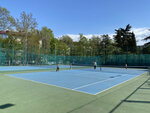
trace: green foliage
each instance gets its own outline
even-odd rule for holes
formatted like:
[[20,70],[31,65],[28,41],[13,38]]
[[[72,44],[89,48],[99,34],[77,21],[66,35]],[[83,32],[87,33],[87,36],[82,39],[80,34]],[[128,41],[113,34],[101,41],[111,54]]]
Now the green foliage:
[[[23,12],[20,14],[20,18],[15,20],[11,15],[10,17],[10,13],[7,9],[0,7],[0,30],[13,29],[17,30],[15,31],[17,32],[11,31],[7,31],[7,33],[8,37],[6,39],[0,38],[0,40],[3,49],[8,49],[21,51],[26,57],[29,56],[29,57],[34,55],[29,53],[42,54],[60,55],[73,56],[98,56],[102,55],[123,54],[135,54],[139,52],[139,50],[136,44],[135,34],[131,31],[131,27],[129,24],[124,28],[120,28],[116,30],[116,34],[112,40],[107,34],[100,36],[93,36],[90,40],[81,33],[79,35],[79,41],[73,41],[71,37],[67,35],[60,37],[60,39],[56,38],[55,37],[52,30],[50,28],[46,27],[42,27],[41,31],[36,29],[36,28],[38,24],[37,23],[35,17],[34,19],[32,13],[27,13]],[[147,42],[149,43],[145,44],[141,51],[146,54],[147,53],[149,53],[149,49],[148,44],[149,46],[150,42]],[[150,38],[150,37],[146,37],[145,40],[149,40]]]
[[55,38],[51,38],[50,41],[50,53],[52,54],[56,54],[56,45],[58,45],[58,42],[59,40]]
[[73,42],[72,38],[70,36],[66,35],[62,36],[60,39],[60,41],[63,42],[69,46],[69,47],[72,46]]
[[[150,41],[144,44],[144,53],[149,53],[150,55]],[[147,37],[143,39],[147,41],[148,40],[150,40],[150,36]]]
[[28,52],[32,52],[33,51],[37,53],[41,52],[40,51],[40,31],[39,30],[35,30],[33,31],[32,31],[31,35],[28,39],[28,45],[27,43],[28,47]]
[[112,41],[109,36],[110,35],[102,35],[101,48],[103,51],[101,52],[102,56],[104,53],[105,55],[108,54],[112,54],[114,51],[114,49]]
[[[144,48],[143,52],[145,53],[149,53],[150,55],[150,41],[144,44]],[[145,40],[146,41],[150,40],[150,36],[147,37],[143,39]],[[150,30],[150,29],[149,28],[149,30]]]
[[97,36],[92,36],[91,40],[90,38],[89,41],[89,50],[91,51],[89,51],[91,56],[100,55],[101,49],[101,38]]
[[143,49],[143,53],[146,54],[150,54],[150,46],[144,46]]
[[16,24],[15,22],[16,28],[16,30],[20,32],[26,32],[24,33],[29,32],[30,32],[36,28],[37,27],[37,23],[35,18],[33,18],[32,13],[30,13],[28,14],[23,11],[20,15],[20,19],[16,19]]
[[7,9],[0,6],[0,30],[8,30],[9,29],[10,31],[11,27],[13,27],[15,21],[13,17],[9,15],[11,14],[10,13]]
[[89,45],[88,44],[88,39],[82,34],[78,34],[80,35],[79,40],[79,44],[85,46]]
[[66,55],[70,55],[70,50],[66,44],[64,42],[58,41],[58,43],[56,45],[56,54],[59,55],[65,56]]
[[117,47],[121,48],[123,51],[123,52],[127,52],[128,51],[134,53],[136,52],[136,41],[134,33],[130,31],[131,27],[129,24],[128,24],[125,29],[121,28],[117,29],[119,30],[114,30],[116,31],[116,35],[114,37],[115,42]]
[[46,49],[50,48],[50,42],[52,38],[53,40],[54,36],[53,31],[49,28],[45,27],[44,26],[40,32],[40,39],[42,42],[42,50],[45,51],[46,51]]

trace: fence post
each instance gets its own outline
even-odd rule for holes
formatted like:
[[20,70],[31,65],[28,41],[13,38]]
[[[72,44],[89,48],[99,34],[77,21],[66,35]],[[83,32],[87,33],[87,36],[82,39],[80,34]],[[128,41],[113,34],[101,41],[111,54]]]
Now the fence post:
[[12,66],[14,63],[14,43],[12,46]]
[[41,47],[40,49],[40,66],[41,64]]
[[32,45],[32,53],[31,64],[32,65],[34,60],[33,56],[34,48]]
[[24,62],[25,57],[24,50],[24,46],[23,44],[22,55],[22,62],[24,66],[25,64],[25,60]]
[[128,62],[128,47],[127,45],[126,57],[126,65]]
[[1,46],[1,42],[0,44],[0,66],[2,63],[2,57]]

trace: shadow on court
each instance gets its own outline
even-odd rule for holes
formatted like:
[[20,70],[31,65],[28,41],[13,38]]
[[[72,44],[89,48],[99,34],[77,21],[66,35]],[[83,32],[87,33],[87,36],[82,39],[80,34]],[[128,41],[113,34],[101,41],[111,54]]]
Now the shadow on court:
[[150,103],[150,101],[141,101],[129,100],[124,100],[124,102],[135,103]]
[[141,89],[150,90],[150,88],[139,88]]
[[146,101],[138,100],[139,101],[135,100],[128,100],[131,96],[135,94],[139,89],[148,90],[150,90],[150,88],[141,88],[142,86],[146,84],[149,85],[150,85],[150,80],[149,82],[150,78],[149,78],[137,88],[129,95],[123,100],[112,109],[109,113],[113,113],[116,109],[120,107],[120,105],[124,103],[124,102],[131,103],[139,103],[150,104],[150,101]]
[[8,103],[6,104],[0,105],[0,109],[4,109],[14,106],[15,104]]
[[94,102],[98,99],[97,98],[87,103],[76,108],[72,110],[67,112],[67,113],[71,113],[81,108]]

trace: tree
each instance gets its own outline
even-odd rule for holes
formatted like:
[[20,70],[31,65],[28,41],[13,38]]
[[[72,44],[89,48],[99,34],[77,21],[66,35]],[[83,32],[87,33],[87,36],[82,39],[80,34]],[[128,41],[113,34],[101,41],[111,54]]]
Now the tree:
[[15,63],[16,58],[14,57],[18,55],[15,55],[18,50],[19,50],[21,45],[20,44],[17,40],[16,37],[12,36],[13,35],[8,35],[8,37],[3,39],[2,42],[2,48],[5,50],[6,56],[9,62],[8,61],[9,65]]
[[89,49],[88,49],[90,53],[88,54],[91,55],[99,55],[100,54],[101,46],[101,38],[98,36],[94,36],[94,34],[91,38],[90,40],[89,38],[89,47],[88,45]]
[[16,30],[19,32],[21,32],[25,34],[25,37],[22,37],[22,41],[25,46],[27,47],[28,45],[28,34],[35,30],[36,26],[37,28],[37,23],[35,19],[36,18],[33,18],[31,13],[27,14],[24,12],[22,12],[20,16],[20,20],[18,19],[16,19],[15,26],[16,26]]
[[32,13],[27,14],[23,11],[20,16],[20,20],[18,19],[16,19],[16,30],[20,32],[30,32],[36,28],[37,27],[37,23],[35,17],[34,19]]
[[54,36],[53,32],[50,28],[44,27],[43,27],[40,33],[40,38],[42,42],[42,47],[45,52],[46,52],[46,49],[47,51],[50,47],[50,39],[53,38],[54,38]]
[[66,43],[59,41],[58,41],[56,45],[56,54],[58,55],[67,56],[65,55],[70,55],[69,50],[69,49]]
[[[150,36],[147,37],[143,40],[147,40],[145,41],[150,40]],[[148,42],[143,45],[150,45],[150,42]]]
[[[147,37],[143,39],[146,40],[144,41],[150,40],[150,36]],[[148,46],[150,45],[150,42],[148,42],[143,45]],[[150,29],[149,30],[150,32]]]
[[116,31],[116,35],[114,37],[115,42],[117,47],[121,48],[123,51],[124,52],[131,51],[129,52],[135,53],[136,51],[136,41],[134,33],[130,31],[131,27],[129,24],[128,24],[125,29],[121,28],[117,29],[119,30],[114,30]]
[[86,46],[88,44],[88,40],[84,35],[80,33],[79,36],[79,44],[83,44],[81,45]]
[[0,7],[0,30],[8,30],[12,29],[13,26],[15,22],[14,18],[11,16],[10,17],[10,13],[6,8]]
[[79,40],[78,44],[77,48],[78,46],[77,50],[79,54],[77,55],[83,56],[87,55],[86,54],[88,43],[88,39],[84,36],[82,36],[84,35],[80,33],[79,36]]
[[33,18],[31,13],[27,14],[24,12],[22,12],[20,16],[20,20],[18,19],[16,19],[16,24],[15,22],[16,29],[18,32],[22,32],[25,33],[25,37],[22,37],[22,41],[25,47],[26,54],[25,55],[25,62],[23,63],[27,64],[28,62],[27,63],[27,58],[28,44],[29,43],[28,38],[28,33],[31,33],[34,29],[35,31],[36,26],[37,28],[37,23],[35,19],[36,18]]
[[136,49],[137,47],[136,42],[135,35],[132,31],[131,36],[131,38],[129,44],[130,51],[133,53],[136,53]]
[[73,43],[73,41],[71,37],[67,35],[65,35],[61,37],[60,40],[60,41],[65,43],[69,46],[71,47]]
[[[149,54],[150,52],[150,41],[146,43],[145,43],[143,47],[143,52]],[[150,36],[147,37],[143,39],[145,40],[146,41],[150,40]],[[150,30],[150,29],[149,28],[149,30]]]
[[29,50],[27,51],[32,52],[34,52],[39,53],[40,51],[40,31],[39,30],[35,30],[33,31],[32,31],[30,35],[31,35],[29,39],[28,40],[28,48]]
[[51,38],[50,41],[50,50],[51,54],[56,54],[56,48],[57,50],[56,46],[58,45],[58,42],[59,40],[55,38]]
[[110,39],[109,35],[105,34],[107,35],[102,35],[101,39],[102,37],[101,46],[101,54],[106,54],[104,55],[108,54],[112,54],[115,53],[116,49],[114,46],[114,45],[111,38]]

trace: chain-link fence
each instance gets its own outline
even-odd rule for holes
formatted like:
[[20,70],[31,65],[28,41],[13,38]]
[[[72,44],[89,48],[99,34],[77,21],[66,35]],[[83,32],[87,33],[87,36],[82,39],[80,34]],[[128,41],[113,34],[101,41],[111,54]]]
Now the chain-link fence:
[[34,47],[31,47],[26,50],[25,47],[19,45],[19,47],[15,46],[7,47],[8,48],[0,46],[0,65],[53,65],[59,62],[60,63],[65,65],[69,64],[80,65],[94,65],[92,64],[96,61],[98,65],[114,65],[119,66],[127,64],[130,66],[150,66],[150,54],[120,54],[112,55],[114,54],[108,55],[108,54],[97,56],[91,56],[91,54],[88,55],[90,56],[80,56],[70,52],[71,53],[65,54],[67,52],[63,52],[62,54],[62,50],[44,50],[40,48],[37,50],[34,49]]

